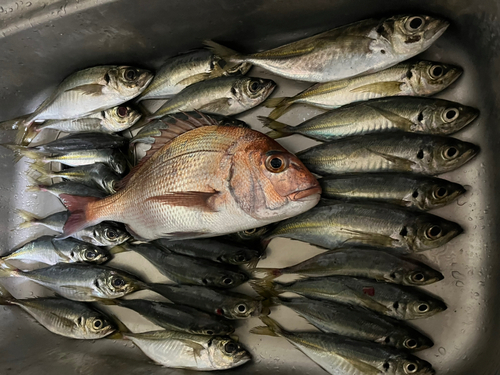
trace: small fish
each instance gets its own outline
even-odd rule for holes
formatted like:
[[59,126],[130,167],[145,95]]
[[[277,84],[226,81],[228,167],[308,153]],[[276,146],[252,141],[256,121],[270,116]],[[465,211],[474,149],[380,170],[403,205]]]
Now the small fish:
[[67,195],[63,197],[66,206],[72,213],[64,228],[65,236],[103,221],[112,221],[125,223],[128,232],[140,241],[149,241],[161,238],[178,239],[213,237],[266,225],[294,216],[309,209],[318,203],[320,195],[319,183],[300,161],[276,142],[259,132],[245,128],[230,126],[220,126],[213,118],[206,126],[200,126],[198,122],[180,120],[161,133],[139,165],[120,182],[117,193],[101,200]]
[[223,317],[230,320],[241,319],[246,319],[252,316],[257,316],[263,312],[263,302],[261,297],[251,297],[241,293],[231,292],[224,290],[210,288],[201,286],[187,285],[153,284],[149,284],[147,288],[161,295],[176,304],[189,306],[208,313]]
[[24,142],[31,143],[39,133],[46,129],[52,129],[67,133],[86,133],[90,132],[107,133],[116,133],[127,129],[135,124],[141,118],[142,114],[135,109],[128,106],[122,105],[99,112],[94,113],[86,117],[66,120],[49,120],[42,123],[35,123],[27,130],[21,127],[19,131],[22,133],[17,138],[24,138]]
[[65,181],[51,185],[47,185],[35,179],[31,179],[31,184],[28,186],[26,191],[31,192],[48,192],[60,198],[60,196],[64,194],[68,194],[76,196],[88,197],[105,198],[108,194],[101,189],[94,188],[89,186],[74,182],[70,181]]
[[278,336],[286,339],[326,371],[333,375],[347,374],[352,375],[380,375],[384,374],[405,375],[434,375],[435,371],[432,368],[431,364],[403,351],[379,344],[356,340],[337,335],[317,332],[288,332],[270,317],[259,317],[267,327],[255,327],[249,332],[260,335]]
[[181,332],[164,330],[141,333],[123,333],[123,338],[130,340],[141,349],[143,353],[155,362],[168,368],[178,368],[201,371],[207,371],[222,370],[237,367],[251,360],[251,356],[239,343],[228,337],[215,337],[203,335],[197,335]]
[[15,146],[9,145],[8,147],[14,150],[15,153],[20,156],[24,156],[43,163],[58,162],[68,166],[75,167],[97,163],[103,163],[110,167],[115,172],[120,175],[124,173],[128,167],[128,162],[126,157],[119,149],[93,149],[74,151],[70,151],[51,156],[51,154],[21,146]]
[[432,43],[443,34],[449,25],[448,21],[423,15],[396,15],[391,17],[379,19],[368,19],[343,26],[269,50],[248,55],[242,55],[232,50],[211,41],[205,42],[209,49],[226,60],[235,63],[247,62],[263,68],[277,75],[294,80],[314,82],[323,82],[342,79],[359,75],[378,71],[410,58],[429,48]]
[[297,153],[301,161],[313,172],[321,175],[375,172],[392,172],[415,173],[430,175],[436,175],[455,170],[474,158],[479,152],[479,146],[450,137],[431,135],[424,135],[409,133],[390,133],[388,134],[368,134],[344,138],[319,145]]
[[329,176],[319,179],[322,190],[322,196],[326,198],[364,202],[375,201],[388,203],[413,209],[417,209],[425,211],[446,206],[466,191],[463,186],[449,181],[433,177],[386,173],[388,174],[359,174],[335,176]]
[[171,241],[163,239],[159,239],[154,242],[155,246],[180,254],[197,258],[202,258],[217,262],[235,265],[242,265],[247,264],[251,268],[256,265],[261,255],[259,251],[225,242],[219,241],[216,239],[202,239],[175,241]]
[[74,134],[61,138],[55,140],[45,144],[29,147],[29,149],[48,153],[64,153],[64,152],[94,149],[120,148],[128,145],[128,139],[123,137],[112,134],[94,133]]
[[36,162],[31,164],[31,168],[41,175],[37,178],[41,182],[47,182],[54,178],[60,178],[103,190],[108,194],[112,194],[116,192],[114,187],[122,178],[112,169],[107,165],[103,163],[97,163],[71,168],[67,168],[60,171],[49,171],[42,162]]
[[[81,70],[68,76],[37,109],[37,110],[25,119],[23,127],[27,130],[35,121],[76,119],[120,105],[134,98],[144,90],[153,78],[153,74],[146,70],[125,66],[106,65],[108,66],[99,66]],[[26,144],[22,132],[20,132],[16,143]]]
[[295,293],[311,299],[326,300],[361,306],[374,311],[397,319],[410,320],[427,318],[447,309],[446,303],[416,288],[382,282],[370,279],[336,275],[323,277],[303,278],[287,283],[282,283],[271,280],[255,280],[250,282],[252,287],[261,295],[266,298],[278,296],[283,293]]
[[328,249],[335,249],[341,247],[365,246],[410,252],[419,252],[439,247],[447,243],[463,232],[462,228],[456,223],[431,214],[412,211],[401,208],[384,205],[353,203],[337,201],[329,201],[302,214],[279,223],[275,229],[264,237],[263,242],[267,243],[274,237],[284,237],[299,240]]
[[477,118],[480,110],[453,102],[440,99],[417,97],[391,97],[352,103],[329,111],[306,121],[296,126],[292,126],[264,117],[258,117],[264,125],[272,129],[267,135],[275,139],[295,134],[299,134],[320,141],[329,141],[348,136],[375,133],[382,133],[400,131],[428,134],[445,135],[451,134],[460,130]]
[[271,231],[277,224],[271,224],[266,226],[237,232],[228,234],[224,236],[219,237],[220,240],[226,242],[255,249],[262,255],[265,251],[265,247],[262,242],[262,237],[267,233]]
[[413,352],[433,347],[433,341],[418,331],[395,319],[383,316],[366,309],[336,302],[328,301],[311,300],[306,298],[280,298],[273,298],[273,303],[290,308],[324,333],[332,333],[355,339],[369,341]]
[[168,59],[160,68],[156,73],[153,80],[137,99],[139,101],[149,99],[166,99],[176,94],[188,86],[198,82],[207,80],[231,73],[239,73],[244,75],[250,69],[251,65],[245,63],[236,65],[227,63],[218,56],[205,49],[201,49],[183,53]]
[[94,340],[103,338],[116,331],[116,327],[112,323],[104,314],[93,309],[87,304],[68,300],[61,298],[41,297],[28,299],[15,299],[4,287],[0,286],[0,304],[5,305],[16,305],[32,316],[35,320],[52,333],[66,337],[76,339]]
[[97,301],[104,299],[110,299],[119,298],[141,289],[147,289],[147,285],[126,272],[99,265],[90,265],[77,263],[71,264],[61,263],[45,268],[24,272],[9,265],[2,260],[0,262],[0,277],[21,277],[46,287],[61,296],[70,300],[86,302]]
[[115,299],[104,303],[119,306],[134,310],[141,315],[155,324],[167,330],[172,330],[186,332],[193,334],[208,335],[228,335],[234,333],[234,327],[228,322],[221,318],[198,310],[188,306],[146,300],[134,299]]
[[461,76],[463,72],[461,67],[429,61],[404,62],[380,72],[343,80],[316,84],[293,97],[273,98],[265,102],[264,106],[275,109],[270,113],[269,118],[276,119],[288,111],[291,105],[301,103],[325,109],[331,109],[355,102],[394,96],[431,96],[445,89]]
[[233,288],[238,286],[247,281],[249,277],[245,272],[237,267],[197,258],[175,253],[164,248],[160,249],[150,244],[140,244],[138,245],[124,245],[124,249],[136,252],[153,264],[158,271],[170,279],[179,284],[200,285],[223,288]]
[[101,264],[110,260],[112,256],[109,251],[104,248],[94,246],[94,245],[71,238],[60,240],[53,236],[42,236],[20,247],[13,250],[8,254],[1,257],[2,261],[19,260],[25,262],[41,262],[50,265],[54,265],[60,263],[71,263],[82,262],[96,264]]
[[439,272],[421,262],[411,259],[399,257],[379,250],[366,249],[362,248],[350,248],[348,249],[336,250],[324,252],[293,266],[282,268],[255,268],[255,273],[265,273],[267,278],[274,278],[286,274],[297,274],[309,276],[323,276],[340,275],[364,277],[386,282],[405,285],[420,286],[434,283],[443,279],[443,275]]
[[267,79],[239,76],[229,76],[216,78],[206,81],[199,82],[187,87],[169,100],[156,112],[147,118],[150,120],[157,119],[169,114],[180,112],[193,111],[197,110],[202,112],[222,115],[227,116],[238,114],[255,107],[263,102],[272,93],[276,86],[274,81]]

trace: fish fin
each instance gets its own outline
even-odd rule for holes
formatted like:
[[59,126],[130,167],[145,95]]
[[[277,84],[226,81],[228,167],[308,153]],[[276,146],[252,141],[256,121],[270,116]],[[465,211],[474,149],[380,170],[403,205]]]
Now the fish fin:
[[261,279],[259,280],[253,280],[249,281],[250,286],[260,295],[266,298],[275,297],[279,296],[282,293],[275,289],[275,286],[272,280],[268,279]]
[[225,97],[223,98],[216,99],[211,102],[204,105],[198,108],[196,108],[200,111],[210,113],[217,113],[221,106],[224,107],[230,105],[230,102],[234,99]]
[[171,232],[165,233],[161,236],[167,238],[170,238],[176,240],[191,239],[206,235],[207,233],[208,232],[198,231],[190,231],[183,232],[179,231],[177,232]]
[[362,374],[371,375],[379,375],[381,372],[377,368],[359,360],[355,358],[347,358],[340,355],[338,356],[341,357],[346,361],[349,362],[352,366],[359,370]]
[[[120,333],[130,333],[130,331],[126,325],[115,315],[111,313],[107,312],[106,314],[115,325]],[[120,304],[115,302],[115,305],[119,305]]]
[[89,295],[93,292],[93,289],[89,287],[80,286],[72,285],[61,285],[57,288],[65,290],[70,291],[75,294],[84,296]]
[[146,199],[146,201],[153,201],[157,203],[161,203],[166,204],[171,206],[194,207],[200,208],[205,211],[216,212],[217,210],[212,201],[211,198],[215,197],[220,193],[214,190],[209,192],[197,192],[193,191],[181,192],[175,192],[169,193],[165,195],[151,197]]
[[253,328],[248,332],[259,335],[275,336],[277,337],[278,335],[273,332],[268,326],[258,326]]
[[264,116],[256,116],[264,126],[274,130],[265,134],[274,139],[285,137],[291,134],[290,130],[290,126],[284,123],[276,121]]
[[250,261],[245,265],[248,270],[251,271],[256,268],[261,258],[260,257],[256,257]]
[[254,276],[260,274],[264,274],[264,280],[272,280],[282,275],[283,275],[283,270],[279,268],[256,268],[250,271],[253,277]]
[[401,164],[411,172],[411,168],[415,163],[407,159],[401,158],[396,156],[390,155],[373,150],[369,148],[366,149],[366,150],[383,158],[392,163],[396,163]]
[[87,214],[89,205],[100,200],[100,198],[92,197],[75,196],[67,194],[60,194],[60,198],[65,207],[70,211],[70,215],[63,227],[63,235],[59,238],[66,238],[79,231],[89,226],[96,224],[101,221],[96,222],[89,219]]
[[[383,235],[382,234],[366,232],[348,229],[344,228],[340,228],[341,232],[348,233],[353,236],[352,240],[359,241],[362,241],[363,243],[375,246],[378,245],[386,247],[390,247],[396,241],[389,236]],[[351,240],[347,240],[343,243],[349,243]]]
[[112,247],[109,251],[110,254],[115,255],[120,253],[125,252],[131,251],[131,249],[121,245],[117,245],[117,246]]
[[339,293],[339,295],[343,295],[348,293],[350,294],[354,294],[358,300],[360,300],[366,308],[376,311],[380,313],[385,314],[389,312],[390,310],[385,306],[375,300],[364,294],[358,291],[348,287],[345,288],[349,290],[350,291],[346,292],[344,291]]
[[278,98],[272,98],[265,101],[263,105],[268,108],[275,108],[268,116],[269,119],[274,120],[280,117],[284,114],[289,110],[291,105],[294,103],[293,98],[287,97],[282,97]]
[[17,276],[22,273],[22,271],[13,266],[9,265],[11,264],[6,263],[4,259],[0,259],[0,278],[7,277],[13,277]]
[[47,185],[52,183],[52,178],[54,177],[51,172],[46,169],[45,165],[46,164],[41,161],[37,161],[30,163],[30,166],[31,170],[36,172],[40,174],[41,175],[37,177],[37,182],[43,184],[47,184]]
[[146,153],[146,154],[139,162],[123,179],[116,183],[114,187],[116,191],[123,189],[130,181],[137,172],[156,152],[167,144],[173,139],[180,135],[189,131],[200,127],[218,125],[217,121],[213,118],[198,111],[200,118],[196,118],[187,112],[183,114],[188,118],[182,119],[179,114],[169,115],[167,119],[161,120],[169,126],[160,130],[160,135],[155,137],[154,142]]
[[283,58],[297,57],[312,52],[316,48],[317,44],[314,42],[310,43],[301,43],[301,48],[291,49],[287,46],[278,47],[270,50],[256,53],[249,56],[249,57],[254,58],[278,59]]
[[176,83],[178,84],[175,85],[179,85],[188,86],[193,84],[199,82],[209,79],[211,77],[211,73],[200,73],[186,78]]
[[0,285],[0,305],[5,305],[12,304],[16,300],[12,295],[4,286]]
[[261,335],[276,336],[280,336],[282,335],[284,330],[276,321],[271,318],[267,316],[260,316],[259,318],[265,325],[266,323],[266,327],[256,327],[250,330],[250,332],[256,334]]
[[85,95],[94,96],[98,96],[102,94],[102,91],[105,86],[104,85],[96,84],[86,84],[88,85],[83,85],[74,87],[65,91],[65,92],[69,92],[73,91],[80,92]]
[[22,157],[26,157],[30,158],[34,160],[42,160],[44,156],[49,156],[50,154],[31,149],[25,146],[19,145],[7,144],[3,144],[1,145],[13,151],[15,156],[14,158],[14,162],[17,163]]
[[405,130],[409,131],[412,127],[414,124],[409,120],[393,112],[378,107],[374,104],[372,104],[368,102],[368,103],[362,105],[364,105],[372,109],[390,121],[396,124],[405,128]]
[[37,224],[37,223],[41,218],[25,210],[19,209],[17,209],[16,212],[19,217],[24,221],[18,225],[17,229],[23,229],[31,227]]
[[201,357],[201,354],[204,349],[204,346],[193,341],[186,339],[179,339],[179,341],[181,341],[188,347],[192,350],[192,354],[195,359]]
[[211,40],[204,40],[203,43],[207,49],[208,49],[214,54],[220,57],[225,60],[235,62],[244,62],[245,58],[241,55],[235,51]]
[[401,93],[400,85],[401,87],[401,82],[395,81],[388,81],[386,82],[378,82],[372,83],[355,88],[350,90],[352,92],[368,92],[376,94],[380,94],[386,96],[394,96]]

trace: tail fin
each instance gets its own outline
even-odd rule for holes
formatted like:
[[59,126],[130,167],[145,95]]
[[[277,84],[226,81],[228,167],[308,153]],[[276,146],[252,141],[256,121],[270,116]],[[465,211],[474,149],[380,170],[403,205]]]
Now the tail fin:
[[257,274],[264,274],[264,280],[272,280],[282,275],[283,275],[283,269],[277,268],[256,268],[252,270],[251,271],[252,276],[255,276]]
[[0,305],[4,305],[11,304],[15,301],[15,299],[7,289],[1,285],[0,286]]
[[37,177],[37,182],[46,185],[50,185],[52,182],[52,178],[56,177],[58,176],[53,173],[52,173],[45,167],[45,163],[41,162],[43,161],[37,160],[39,161],[32,162],[30,165],[31,171],[37,172],[40,176]]
[[22,273],[20,270],[12,266],[5,262],[5,260],[1,259],[0,260],[0,278],[7,277],[15,277]]
[[264,126],[269,128],[273,130],[273,131],[266,133],[266,135],[274,139],[275,139],[288,136],[292,134],[290,131],[290,126],[284,123],[276,121],[270,118],[262,116],[258,116],[258,118]]
[[249,281],[250,286],[260,295],[266,298],[275,297],[279,296],[282,292],[276,290],[274,282],[270,279],[262,279],[258,280],[253,280]]
[[44,155],[45,156],[51,155],[34,149],[31,149],[25,146],[9,144],[3,144],[3,146],[13,151],[15,155],[15,162],[17,163],[22,157],[26,157],[30,158],[34,160],[43,160]]
[[124,242],[124,244],[115,246],[108,251],[113,255],[119,254],[119,253],[132,251],[131,247],[130,249]]
[[244,62],[245,60],[244,56],[241,55],[235,51],[229,48],[219,44],[211,40],[205,40],[203,43],[212,53],[223,58],[225,60],[229,62]]
[[38,134],[39,132],[35,124],[30,125],[32,126],[27,127],[23,125],[19,126],[18,125],[18,130],[16,134],[15,143],[19,145],[23,145],[26,146],[30,144],[35,138]]
[[265,101],[263,105],[268,108],[275,108],[268,116],[272,121],[280,117],[290,109],[289,107],[294,103],[293,98],[287,97],[280,97],[278,98],[272,98]]
[[250,330],[250,332],[256,334],[260,335],[277,336],[282,336],[284,331],[283,327],[279,325],[276,321],[271,318],[267,316],[262,316],[258,318],[265,324],[266,324],[266,327],[260,326],[261,327],[256,327]]
[[89,213],[88,206],[91,204],[100,200],[100,198],[92,197],[75,196],[67,194],[60,194],[60,198],[63,203],[70,212],[71,213],[63,228],[63,234],[60,238],[66,238],[79,231],[85,228],[99,223],[101,220],[96,221],[89,218],[87,214]]
[[24,221],[18,225],[17,229],[25,229],[33,226],[36,225],[41,218],[25,210],[19,209],[17,209],[16,212],[21,218]]
[[123,339],[127,338],[123,335],[131,332],[130,331],[126,325],[119,319],[113,314],[107,313],[106,314],[110,319],[111,322],[114,323],[117,328],[117,329],[114,333],[110,335],[105,337],[107,339],[111,339],[116,340]]

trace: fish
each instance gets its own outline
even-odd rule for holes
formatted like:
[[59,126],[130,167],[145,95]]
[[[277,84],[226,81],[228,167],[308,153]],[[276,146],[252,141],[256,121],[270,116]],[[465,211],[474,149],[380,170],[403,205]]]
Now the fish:
[[100,189],[91,187],[78,183],[70,181],[65,181],[50,185],[45,184],[34,178],[30,180],[31,184],[27,187],[26,191],[31,192],[47,192],[59,198],[63,194],[69,194],[77,196],[103,198],[109,194]]
[[29,149],[48,153],[62,153],[71,151],[75,151],[91,149],[97,149],[120,148],[128,145],[128,139],[123,137],[112,134],[99,133],[95,133],[72,134],[44,144],[29,147]]
[[258,132],[244,128],[228,126],[216,126],[216,120],[210,125],[198,127],[198,123],[191,123],[189,128],[184,121],[172,126],[159,137],[138,166],[120,182],[117,193],[103,199],[84,198],[62,195],[63,202],[72,214],[64,226],[64,236],[69,236],[75,232],[103,221],[114,221],[126,224],[127,231],[140,241],[151,241],[159,238],[180,239],[212,237],[262,226],[294,216],[309,209],[319,203],[320,187],[316,179],[302,164],[298,159],[273,140]]
[[127,250],[136,252],[153,264],[158,271],[170,279],[179,284],[197,285],[202,285],[221,288],[234,288],[246,282],[249,278],[247,273],[235,266],[226,265],[208,260],[188,256],[175,253],[164,248],[161,249],[153,245],[148,244],[130,245],[121,245]]
[[[86,228],[73,234],[72,237],[78,240],[86,242],[96,246],[113,246],[120,245],[132,237],[119,224],[110,222],[104,222],[95,226]],[[25,210],[17,210],[18,215],[24,220],[18,227],[18,229],[23,229],[39,225],[44,226],[54,231],[62,234],[64,225],[70,214],[66,211],[57,212],[44,218],[39,217]]]
[[205,45],[214,53],[228,61],[236,63],[247,62],[265,69],[279,76],[295,80],[313,82],[327,82],[379,71],[415,56],[430,47],[434,41],[442,35],[450,24],[445,20],[424,15],[397,15],[380,19],[367,19],[333,29],[269,50],[248,55],[243,55],[212,41],[205,41]]
[[305,298],[287,298],[279,297],[273,299],[273,303],[288,307],[323,332],[336,334],[355,339],[369,341],[413,352],[423,350],[433,346],[432,340],[413,328],[395,319],[383,316],[369,310],[360,307],[329,301],[312,300]]
[[136,291],[143,289],[147,289],[147,285],[140,281],[135,277],[123,271],[114,269],[100,265],[90,265],[78,263],[69,264],[65,263],[61,263],[48,267],[24,272],[14,267],[7,264],[4,260],[0,260],[0,277],[21,277],[50,289],[59,295],[73,301],[89,302],[98,301],[104,299],[110,299],[119,298]]
[[320,141],[330,141],[348,136],[375,133],[383,133],[401,131],[425,134],[448,135],[459,131],[476,119],[479,115],[480,110],[454,102],[441,99],[418,97],[395,97],[383,98],[351,103],[316,116],[296,126],[292,126],[264,117],[259,117],[260,121],[267,127],[273,130],[266,134],[274,139],[299,134]]
[[123,131],[129,128],[138,122],[138,120],[142,117],[142,113],[132,107],[124,105],[120,105],[100,112],[94,113],[88,116],[74,119],[58,120],[49,120],[42,123],[33,123],[27,131],[22,127],[19,128],[21,133],[18,137],[19,139],[24,138],[24,142],[31,143],[44,129],[52,129],[71,134],[78,133],[78,134],[92,132],[105,133],[109,134]]
[[463,69],[457,66],[429,61],[411,61],[400,63],[390,68],[379,72],[342,80],[316,84],[298,94],[293,97],[273,98],[266,101],[263,105],[269,108],[276,108],[267,116],[274,120],[280,117],[289,110],[292,104],[305,104],[324,109],[330,109],[337,108],[350,103],[372,99],[396,96],[431,96],[447,88],[461,76]]
[[222,370],[237,367],[251,360],[251,355],[237,342],[233,339],[229,337],[198,335],[182,332],[163,330],[141,333],[123,333],[123,338],[130,340],[147,356],[155,362],[169,368],[178,368],[202,371],[207,371]]
[[176,304],[189,306],[205,312],[231,320],[242,319],[246,319],[252,316],[258,316],[266,310],[262,297],[252,297],[242,293],[231,292],[224,290],[192,285],[177,285],[153,283],[148,285],[149,289],[161,295]]
[[403,320],[411,320],[427,318],[447,309],[447,305],[439,299],[425,292],[413,287],[405,286],[364,278],[348,276],[335,275],[322,277],[304,278],[286,283],[282,283],[272,280],[253,280],[249,283],[259,294],[266,298],[275,297],[283,293],[295,293],[308,298],[322,301],[326,300],[360,306],[384,315]]
[[447,243],[463,232],[462,228],[456,223],[431,214],[412,211],[396,207],[384,205],[353,203],[338,201],[332,201],[314,208],[305,213],[281,222],[273,231],[265,235],[263,242],[268,243],[272,238],[283,237],[295,239],[328,249],[335,249],[341,247],[367,246],[403,252],[419,252],[439,247]]
[[285,274],[298,274],[308,276],[326,276],[339,275],[365,277],[384,282],[406,285],[417,286],[429,285],[445,278],[440,272],[425,264],[415,260],[390,254],[380,250],[364,248],[349,248],[347,249],[333,250],[321,253],[293,266],[282,268],[256,268],[254,273],[264,273],[267,278],[275,278]]
[[[120,105],[138,96],[147,86],[153,78],[153,74],[149,71],[128,66],[104,65],[81,70],[68,76],[34,112],[26,118],[20,126],[27,130],[35,121],[76,119]],[[19,132],[16,143],[27,144],[23,139],[23,132]]]
[[173,330],[202,335],[228,335],[234,333],[234,327],[227,321],[221,318],[198,310],[192,307],[168,303],[137,299],[117,299],[109,300],[104,303],[115,305],[133,310],[152,322],[157,325],[167,330]]
[[126,172],[129,164],[126,157],[119,149],[91,149],[63,152],[53,155],[50,153],[28,148],[24,146],[17,146],[9,145],[8,147],[12,149],[18,157],[27,157],[39,162],[44,163],[58,162],[67,166],[75,167],[87,165],[91,165],[95,163],[102,163],[108,166],[116,173],[120,175]]
[[62,178],[66,180],[83,184],[92,187],[100,189],[108,194],[112,194],[116,192],[114,186],[122,179],[112,168],[105,164],[100,162],[92,164],[84,165],[72,168],[67,168],[60,171],[52,171],[47,169],[43,163],[39,162],[35,162],[30,165],[32,169],[39,173],[38,181],[43,182],[49,182],[54,178]]
[[234,265],[247,265],[251,268],[256,265],[261,255],[260,251],[242,246],[237,246],[230,243],[220,241],[215,238],[213,239],[200,239],[190,240],[172,241],[161,239],[154,241],[154,245],[175,253],[197,258],[201,258],[217,262]]
[[463,186],[443,179],[407,174],[360,174],[329,176],[319,179],[322,190],[322,196],[331,199],[338,199],[356,202],[383,202],[413,209],[427,211],[447,205],[466,192]]
[[170,99],[152,115],[148,116],[148,120],[152,120],[160,118],[168,114],[197,110],[205,113],[229,116],[241,113],[259,105],[272,93],[276,86],[275,82],[268,79],[240,76],[230,76],[226,77],[220,77],[209,80],[196,83],[187,87]]
[[180,54],[169,58],[159,69],[156,73],[154,79],[136,100],[139,101],[150,99],[167,99],[181,91],[183,89],[192,84],[232,73],[239,73],[243,75],[250,69],[251,64],[230,64],[224,61],[218,56],[205,49],[199,49]]
[[478,154],[480,149],[477,145],[450,137],[407,133],[389,133],[387,134],[368,134],[344,138],[315,146],[297,153],[298,157],[311,171],[320,175],[360,173],[371,172],[387,172],[414,173],[428,175],[437,175],[455,170],[468,162]]
[[373,343],[356,340],[333,334],[317,332],[293,332],[287,331],[274,320],[268,317],[259,317],[267,327],[254,327],[250,332],[254,334],[283,337],[326,371],[333,375],[347,374],[352,375],[375,375],[383,374],[406,375],[410,374],[421,375],[436,375],[431,364],[403,351]]
[[19,307],[30,315],[45,328],[51,332],[58,335],[74,339],[94,340],[103,338],[115,332],[117,329],[109,318],[104,314],[94,309],[90,305],[80,302],[76,302],[61,298],[43,297],[24,299],[18,299],[14,297],[2,286],[0,286],[0,305],[15,305]]
[[43,236],[31,241],[24,245],[13,250],[0,258],[2,261],[19,260],[25,262],[40,262],[50,265],[54,265],[60,263],[73,263],[82,262],[96,264],[101,264],[110,260],[112,256],[108,250],[76,239],[71,238],[60,240],[53,236]]
[[261,256],[265,253],[266,247],[262,242],[262,237],[267,233],[271,231],[276,225],[276,223],[265,226],[241,231],[218,237],[219,240],[232,244],[243,246],[255,249],[261,254]]

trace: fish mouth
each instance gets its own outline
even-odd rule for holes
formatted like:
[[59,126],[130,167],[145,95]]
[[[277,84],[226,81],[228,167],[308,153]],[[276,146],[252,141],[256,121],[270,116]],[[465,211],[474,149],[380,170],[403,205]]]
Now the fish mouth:
[[146,88],[147,85],[151,82],[154,77],[154,74],[148,71],[146,71],[142,73],[138,79],[138,86]]
[[429,26],[428,30],[425,31],[423,37],[427,40],[434,40],[440,37],[446,30],[449,26],[450,24],[448,21],[439,19],[438,20],[434,20]]
[[303,201],[317,199],[316,195],[320,195],[322,191],[321,187],[318,185],[316,185],[312,187],[307,189],[292,193],[287,196],[291,201]]

